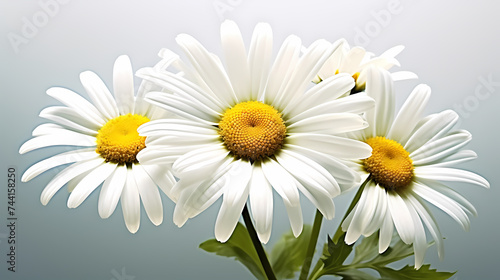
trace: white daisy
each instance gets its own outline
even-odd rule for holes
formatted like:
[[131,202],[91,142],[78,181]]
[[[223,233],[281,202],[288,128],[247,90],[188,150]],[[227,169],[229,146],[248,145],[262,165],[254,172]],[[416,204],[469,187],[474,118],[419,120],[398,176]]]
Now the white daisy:
[[355,81],[348,75],[337,75],[309,89],[310,82],[324,62],[337,47],[325,41],[315,41],[301,57],[301,40],[293,35],[287,38],[279,50],[276,60],[272,64],[272,30],[268,24],[258,24],[253,34],[248,55],[239,28],[233,21],[225,21],[221,28],[222,46],[226,62],[225,68],[218,57],[208,52],[198,41],[186,34],[179,35],[176,40],[189,59],[192,67],[179,61],[175,64],[186,74],[186,78],[164,71],[141,69],[137,75],[175,93],[147,93],[146,100],[187,119],[152,121],[139,128],[140,135],[147,135],[146,148],[137,155],[142,162],[173,163],[174,175],[180,179],[171,192],[177,200],[173,221],[180,226],[207,208],[222,196],[223,200],[215,226],[215,236],[220,241],[226,241],[232,234],[248,198],[257,233],[262,242],[267,242],[270,236],[273,216],[273,189],[281,196],[287,209],[292,229],[296,236],[300,234],[303,224],[299,195],[299,191],[311,201],[328,220],[334,217],[334,206],[332,198],[341,193],[341,189],[360,181],[358,175],[340,162],[338,158],[362,159],[370,155],[371,149],[365,143],[337,136],[341,133],[366,128],[366,123],[360,113],[373,106],[373,99],[361,94],[340,99],[336,99],[352,89]]
[[32,132],[34,137],[22,145],[19,151],[22,154],[40,148],[59,145],[83,147],[56,155],[34,164],[23,174],[22,181],[26,182],[54,167],[72,163],[60,172],[50,181],[41,194],[41,202],[45,206],[56,192],[66,184],[71,192],[67,202],[68,208],[77,208],[102,182],[98,205],[98,211],[101,218],[108,218],[114,211],[120,199],[126,225],[129,231],[134,233],[138,230],[140,222],[140,205],[141,201],[151,222],[158,226],[163,220],[162,200],[156,184],[167,194],[175,181],[170,171],[164,167],[152,164],[140,164],[136,158],[137,153],[145,147],[145,137],[139,136],[137,128],[142,124],[166,115],[165,111],[154,107],[144,101],[144,95],[148,90],[161,90],[150,83],[143,82],[134,97],[133,71],[128,56],[119,56],[115,63],[113,73],[114,98],[104,83],[95,73],[88,71],[81,73],[80,78],[83,85],[94,105],[73,91],[59,87],[54,87],[47,90],[47,94],[65,105],[49,107],[40,112],[40,116],[53,122],[40,125]]
[[364,130],[353,133],[353,138],[366,142],[374,149],[370,158],[356,162],[355,167],[367,182],[355,207],[346,218],[342,225],[342,229],[347,232],[345,238],[346,244],[353,244],[361,235],[369,236],[380,229],[379,252],[384,252],[390,244],[394,226],[402,241],[408,244],[413,244],[415,253],[415,267],[419,268],[422,264],[427,246],[424,224],[436,242],[440,259],[444,256],[443,239],[436,222],[424,201],[431,203],[445,212],[462,225],[466,231],[470,226],[469,214],[476,215],[476,210],[465,198],[441,182],[445,181],[470,183],[489,188],[489,184],[483,177],[471,172],[454,168],[455,164],[475,159],[476,155],[472,150],[461,150],[471,139],[470,132],[463,130],[452,130],[459,117],[454,111],[448,110],[421,118],[421,114],[430,97],[430,88],[426,85],[420,85],[415,88],[395,117],[393,82],[389,73],[384,70],[372,68],[367,71],[366,94],[376,99],[376,106],[365,114],[370,126]]
[[[399,62],[395,58],[405,47],[400,45],[389,49],[376,58],[373,53],[367,52],[364,48],[357,46],[350,48],[349,45],[345,39],[340,39],[333,44],[340,44],[340,46],[325,63],[318,73],[313,82],[318,83],[328,78],[340,73],[346,73],[350,75],[355,79],[356,85],[352,92],[359,92],[364,90],[366,81],[366,75],[365,70],[371,67],[379,67],[388,70],[394,66],[400,66]],[[393,79],[396,80],[413,79],[418,77],[414,73],[406,71],[400,71],[391,73]]]

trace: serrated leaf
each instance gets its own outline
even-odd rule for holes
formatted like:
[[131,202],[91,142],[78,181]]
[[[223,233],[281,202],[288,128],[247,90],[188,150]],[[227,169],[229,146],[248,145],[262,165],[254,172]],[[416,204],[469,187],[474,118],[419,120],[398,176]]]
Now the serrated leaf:
[[270,256],[270,261],[275,274],[278,279],[289,279],[294,278],[295,274],[300,268],[304,262],[311,233],[312,227],[305,224],[301,235],[296,238],[291,231],[283,235],[280,239],[274,246]]
[[238,223],[232,235],[226,243],[222,243],[214,239],[208,240],[200,244],[199,247],[207,252],[214,253],[220,256],[229,257],[233,258],[241,263],[250,270],[250,271],[258,280],[266,280],[265,272],[260,262],[259,258],[248,233],[245,227],[240,223]]
[[412,266],[407,265],[401,269],[397,270],[391,268],[385,267],[377,267],[376,270],[381,274],[381,280],[439,280],[443,280],[448,279],[456,273],[446,272],[439,272],[434,269],[430,269],[430,265],[423,265],[419,270],[415,270]]
[[325,273],[322,274],[331,274],[334,272],[338,271],[338,268],[341,267],[344,262],[353,250],[353,245],[347,245],[344,241],[344,234],[340,238],[337,243],[334,243],[332,239],[328,236],[328,254],[323,256],[322,259],[324,265],[323,269]]
[[[384,253],[378,255],[370,261],[371,265],[381,266],[381,267],[394,262],[401,260],[414,254],[413,246],[406,244],[401,240],[397,238],[395,243],[388,248]],[[378,251],[378,246],[374,248]],[[378,243],[378,237],[377,240]]]

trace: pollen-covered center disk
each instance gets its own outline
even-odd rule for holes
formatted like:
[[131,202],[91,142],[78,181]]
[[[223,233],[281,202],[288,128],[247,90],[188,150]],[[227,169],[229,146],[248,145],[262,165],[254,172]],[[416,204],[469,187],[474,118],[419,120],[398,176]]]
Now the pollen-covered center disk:
[[367,139],[366,143],[370,145],[373,149],[372,154],[369,158],[363,160],[363,164],[366,171],[370,173],[373,180],[386,189],[397,190],[405,187],[412,181],[414,168],[409,154],[398,142],[378,136]]
[[147,117],[135,114],[129,114],[125,115],[122,115],[108,121],[98,132],[96,141],[97,145],[96,152],[108,162],[123,164],[137,162],[136,156],[145,146],[145,141],[146,137],[139,136],[137,129],[139,126],[149,121]]
[[284,139],[286,135],[286,127],[280,113],[272,106],[256,101],[241,102],[225,112],[219,123],[219,133],[226,147],[237,157],[255,161],[272,155],[282,147]]

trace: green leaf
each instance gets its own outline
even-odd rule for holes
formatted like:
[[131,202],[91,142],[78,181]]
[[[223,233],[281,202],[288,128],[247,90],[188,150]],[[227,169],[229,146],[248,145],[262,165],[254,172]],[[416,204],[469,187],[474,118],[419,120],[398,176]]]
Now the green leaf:
[[380,279],[367,273],[356,269],[350,269],[348,270],[340,271],[335,274],[343,277],[342,280],[378,280]]
[[322,258],[324,265],[323,269],[325,274],[332,274],[337,271],[338,271],[352,251],[353,249],[353,245],[347,245],[344,241],[345,234],[341,236],[341,237],[336,244],[329,236],[328,239],[328,254],[325,254]]
[[411,266],[408,265],[399,270],[396,270],[391,268],[385,267],[379,267],[375,269],[381,274],[381,280],[443,280],[451,278],[456,272],[438,272],[434,269],[430,269],[430,265],[424,265],[418,270],[416,270]]
[[205,251],[226,257],[231,257],[240,262],[249,269],[252,274],[258,279],[262,280],[266,280],[265,272],[260,262],[259,258],[248,233],[245,227],[239,222],[232,235],[226,243],[222,243],[214,239],[208,240],[200,244],[199,247]]
[[301,235],[296,238],[291,231],[283,235],[280,239],[274,246],[270,256],[270,261],[275,274],[278,279],[289,279],[294,278],[295,274],[300,268],[304,261],[312,229],[312,227],[305,224]]
[[[393,237],[393,243],[385,252],[381,254],[377,254],[375,258],[374,258],[369,262],[371,265],[382,266],[401,260],[414,254],[413,246],[406,244],[398,237]],[[378,245],[373,249],[378,251]],[[378,236],[377,238],[377,245],[378,243]]]
[[363,238],[361,242],[355,246],[355,254],[353,260],[351,264],[357,264],[362,262],[365,261],[371,260],[379,255],[378,250],[378,234],[375,233],[368,237]]

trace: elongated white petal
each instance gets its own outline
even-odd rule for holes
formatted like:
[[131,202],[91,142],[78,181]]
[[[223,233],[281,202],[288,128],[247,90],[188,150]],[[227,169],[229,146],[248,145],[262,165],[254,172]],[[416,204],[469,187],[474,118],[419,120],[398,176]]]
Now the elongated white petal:
[[373,218],[364,228],[362,234],[365,236],[369,236],[375,233],[379,229],[381,228],[384,221],[384,218],[387,211],[387,195],[385,189],[375,184],[375,194],[373,195],[373,199],[378,201],[376,203],[376,208],[374,213]]
[[137,185],[132,169],[128,167],[126,181],[121,196],[121,205],[125,223],[128,230],[132,233],[136,233],[139,228],[140,224],[140,197]]
[[253,167],[252,175],[249,184],[249,190],[250,206],[253,218],[255,222],[255,228],[261,242],[266,243],[268,242],[271,234],[273,215],[273,196],[272,187],[265,177],[260,164],[256,163]]
[[40,200],[43,205],[46,205],[57,191],[68,182],[68,181],[82,173],[95,168],[103,163],[104,161],[103,159],[96,155],[96,158],[88,160],[75,163],[66,168],[57,174],[47,185],[42,192]]
[[176,203],[176,198],[172,194],[172,189],[176,181],[169,167],[170,166],[158,165],[140,164],[146,171],[152,179],[165,194],[172,200]]
[[468,231],[470,227],[470,219],[464,211],[457,202],[425,185],[420,183],[415,182],[413,188],[413,192],[427,201],[432,204],[439,208],[446,213],[461,225],[464,229],[464,230]]
[[134,93],[133,72],[131,63],[129,57],[125,55],[120,55],[116,60],[114,64],[113,73],[113,90],[119,112],[122,115],[134,112]]
[[116,169],[107,180],[105,180],[102,186],[99,197],[98,204],[98,211],[101,218],[104,219],[108,218],[115,210],[124,187],[127,176],[127,167],[124,165],[118,165]]
[[303,218],[300,203],[295,206],[292,206],[286,203],[285,204],[285,205],[289,219],[290,224],[292,229],[292,233],[293,233],[295,237],[297,237],[301,234],[303,227]]
[[416,178],[422,178],[430,180],[444,181],[457,182],[462,182],[474,184],[487,188],[491,187],[489,183],[486,179],[479,175],[469,171],[451,168],[444,167],[426,166],[421,166],[415,169],[415,174]]
[[397,141],[405,147],[406,142],[411,134],[412,131],[416,126],[422,112],[430,97],[431,90],[428,85],[421,84],[416,87],[412,92],[404,104],[395,118],[389,131],[386,138],[392,139]]
[[52,168],[69,163],[87,160],[96,157],[95,149],[91,148],[89,149],[83,149],[62,153],[41,161],[33,165],[28,169],[24,173],[21,180],[24,182],[28,182],[29,181],[40,174]]
[[251,87],[250,100],[262,100],[262,96],[264,92],[268,79],[270,69],[273,41],[273,37],[272,30],[269,24],[265,23],[260,23],[255,26],[250,46],[248,57],[248,63],[250,70]]
[[411,157],[415,166],[426,165],[439,162],[442,159],[454,154],[469,142],[470,142],[472,138],[471,134],[467,131],[462,130],[451,133],[445,137],[427,143],[422,146],[409,155]]
[[219,62],[194,38],[186,34],[177,35],[176,41],[189,59],[191,63],[208,87],[223,101],[225,106],[229,106],[234,105],[237,99],[228,78]]
[[363,142],[347,138],[331,135],[308,133],[297,133],[287,137],[287,142],[291,144],[322,152],[339,158],[348,159],[364,159],[371,156],[372,148],[367,144]]
[[247,59],[247,53],[240,30],[234,21],[227,20],[221,24],[221,43],[227,68],[227,72],[233,89],[239,102],[246,101],[251,96],[250,71]]
[[132,171],[135,179],[142,203],[147,214],[149,218],[154,225],[158,225],[162,223],[163,219],[163,208],[161,199],[160,194],[157,187],[155,183],[141,165],[137,164],[132,164]]
[[339,72],[345,73],[349,73],[353,74],[357,71],[360,64],[366,53],[366,51],[361,47],[353,47],[353,48],[349,50],[342,63],[342,64],[339,69]]
[[116,103],[108,89],[102,80],[93,72],[89,71],[85,71],[80,74],[80,80],[86,91],[92,100],[94,104],[107,120],[117,117],[119,113]]
[[[379,241],[379,252],[380,254],[386,251],[390,245],[392,238],[393,234],[394,226],[391,213],[389,209],[388,208],[384,217],[382,225],[380,230]],[[385,194],[388,196],[386,197],[388,201],[388,198],[389,194]]]
[[374,108],[366,112],[366,119],[370,126],[365,131],[365,137],[368,138],[382,135],[386,135],[394,116],[395,98],[395,94],[393,88],[393,82],[390,76],[390,73],[383,69],[370,67],[366,71],[367,78],[366,85],[366,94],[374,99],[376,103]]
[[174,174],[178,174],[180,176],[184,176],[187,174],[193,174],[193,172],[199,172],[199,170],[216,165],[220,162],[227,156],[229,152],[223,145],[219,144],[220,145],[210,145],[203,148],[197,149],[189,152],[181,156],[173,165],[173,170]]
[[84,98],[76,93],[68,89],[57,87],[53,87],[47,90],[47,94],[52,97],[56,99],[70,108],[74,109],[77,112],[85,119],[90,122],[92,122],[97,126],[103,126],[106,122],[105,118],[101,112],[92,104]]
[[289,125],[286,129],[291,133],[320,132],[325,133],[338,134],[362,129],[366,128],[368,124],[362,117],[356,114],[348,113],[334,113],[332,114],[328,114],[318,115],[305,119],[296,122]]
[[415,230],[411,215],[406,204],[403,199],[397,193],[388,192],[388,208],[397,231],[403,242],[407,244],[412,244],[414,240],[415,236]]
[[358,205],[352,217],[347,230],[345,241],[347,244],[351,244],[357,241],[358,239],[365,230],[365,228],[373,218],[373,216],[377,207],[378,200],[377,191],[378,186],[370,181],[365,187],[357,204]]
[[426,121],[419,125],[415,131],[414,131],[404,147],[408,152],[412,153],[426,143],[432,140],[436,139],[446,133],[455,125],[458,120],[458,114],[451,110],[447,110],[434,115]]
[[231,235],[238,221],[247,200],[249,191],[248,183],[252,174],[252,167],[250,163],[245,161],[240,160],[233,163],[232,169],[231,167],[229,180],[231,181],[229,185],[230,187],[225,189],[224,192],[222,205],[218,214],[215,226],[215,236],[218,241],[223,242],[227,241]]
[[461,150],[451,155],[441,159],[439,162],[432,164],[432,166],[445,167],[452,167],[460,163],[466,162],[477,158],[477,154],[474,151],[470,150]]
[[425,230],[423,226],[419,216],[417,212],[411,203],[407,198],[405,201],[411,215],[411,218],[414,224],[415,234],[415,239],[413,243],[413,246],[415,254],[415,269],[419,269],[422,265],[425,257],[425,253],[428,247],[425,234]]
[[40,112],[40,117],[50,120],[59,124],[65,127],[66,129],[80,133],[93,136],[97,135],[97,131],[102,127],[96,126],[90,122],[87,121],[73,109],[66,107],[54,106],[46,108]]
[[299,198],[299,193],[297,189],[297,185],[301,184],[277,162],[273,158],[262,162],[262,169],[265,176],[268,181],[276,191],[282,198],[286,205],[295,206],[300,203]]
[[113,173],[117,166],[117,164],[103,163],[90,172],[86,177],[81,180],[71,193],[68,199],[67,204],[68,208],[76,208],[105,180]]
[[62,131],[58,134],[54,134],[38,136],[27,141],[20,147],[19,152],[21,154],[37,149],[45,147],[66,145],[71,146],[80,146],[87,147],[96,146],[95,137],[90,136],[74,132],[67,130],[69,131]]

